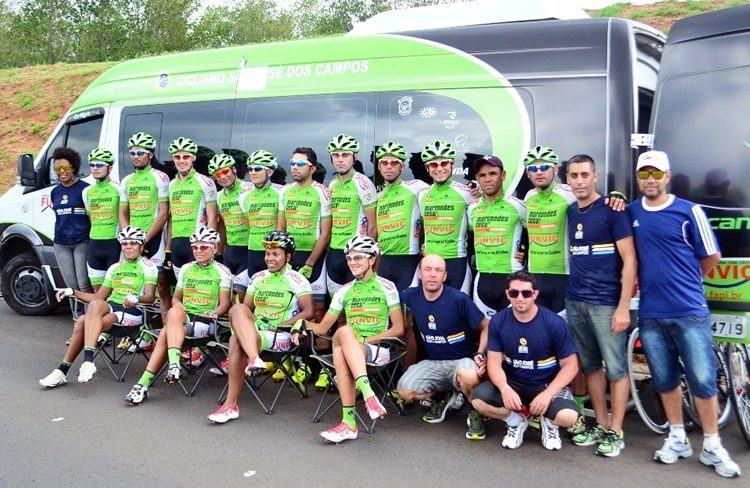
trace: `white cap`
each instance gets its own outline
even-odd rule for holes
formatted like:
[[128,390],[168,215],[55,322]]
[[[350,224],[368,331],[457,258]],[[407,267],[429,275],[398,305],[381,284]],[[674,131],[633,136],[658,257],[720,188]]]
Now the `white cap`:
[[642,153],[639,157],[637,162],[636,171],[649,166],[665,172],[670,170],[670,166],[669,159],[666,153],[662,151],[652,150]]

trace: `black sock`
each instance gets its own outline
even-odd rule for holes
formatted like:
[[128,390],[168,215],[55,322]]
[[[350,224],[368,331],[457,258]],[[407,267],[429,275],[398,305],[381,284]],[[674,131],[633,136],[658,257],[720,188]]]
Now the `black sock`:
[[84,362],[93,362],[94,355],[95,349],[90,347],[85,347],[84,350]]
[[59,369],[63,374],[67,375],[71,365],[71,363],[67,363],[66,361],[62,361],[58,367],[57,369]]

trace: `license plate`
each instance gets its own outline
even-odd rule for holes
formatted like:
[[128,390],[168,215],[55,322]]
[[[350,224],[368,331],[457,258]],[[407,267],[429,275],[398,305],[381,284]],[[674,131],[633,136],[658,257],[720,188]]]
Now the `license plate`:
[[748,329],[747,322],[747,318],[743,316],[727,315],[715,315],[711,314],[711,324],[712,332],[714,337],[734,339],[744,339],[747,335]]

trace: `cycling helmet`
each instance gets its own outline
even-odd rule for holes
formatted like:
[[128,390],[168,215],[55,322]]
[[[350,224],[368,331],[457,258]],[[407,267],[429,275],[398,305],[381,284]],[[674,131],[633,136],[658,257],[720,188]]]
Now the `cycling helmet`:
[[391,155],[402,161],[406,161],[408,157],[407,153],[403,145],[397,142],[393,141],[388,141],[379,147],[376,152],[376,159],[378,160],[382,158],[387,155]]
[[528,150],[524,160],[524,165],[527,166],[539,161],[544,161],[549,163],[558,164],[558,156],[554,150],[554,149],[544,146],[538,145]]
[[141,147],[145,149],[153,151],[156,147],[156,142],[155,138],[151,135],[147,133],[143,132],[138,132],[130,137],[128,141],[128,149],[136,146]]
[[378,245],[375,240],[368,236],[355,236],[347,242],[344,248],[344,253],[347,254],[350,252],[361,252],[371,256],[375,256],[379,254],[379,250]]
[[209,174],[212,174],[221,169],[226,168],[234,167],[235,163],[234,159],[231,155],[227,154],[216,154],[211,158],[209,162],[208,167]]
[[191,244],[198,242],[203,242],[212,244],[216,244],[220,241],[220,237],[219,233],[215,230],[211,228],[207,227],[202,227],[191,235],[189,240]]
[[169,147],[169,153],[172,155],[179,152],[186,152],[191,154],[196,155],[198,151],[197,145],[195,141],[189,138],[185,137],[179,137],[172,142]]
[[94,149],[89,153],[87,158],[89,162],[98,161],[106,163],[110,165],[114,165],[114,160],[113,153],[106,149],[98,147]]
[[347,135],[343,134],[339,134],[330,141],[327,149],[329,153],[338,152],[345,152],[358,153],[360,148],[358,142],[354,137]]
[[294,252],[296,245],[293,237],[282,231],[272,231],[265,235],[262,242],[263,246],[267,249],[280,248],[284,250],[288,253]]
[[450,143],[443,141],[435,141],[425,146],[421,154],[422,162],[427,163],[438,158],[451,159],[455,159],[456,155],[455,151]]
[[247,165],[250,166],[256,165],[265,167],[271,169],[275,170],[278,166],[277,159],[274,154],[269,152],[262,149],[260,149],[253,152],[249,157],[247,161]]
[[132,226],[127,226],[120,231],[117,235],[118,242],[122,244],[128,242],[137,242],[143,244],[147,235],[138,227]]

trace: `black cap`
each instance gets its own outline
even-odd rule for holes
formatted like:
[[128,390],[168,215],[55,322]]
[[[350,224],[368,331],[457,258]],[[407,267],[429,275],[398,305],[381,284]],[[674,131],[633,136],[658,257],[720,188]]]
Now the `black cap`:
[[489,164],[489,165],[497,167],[504,171],[504,166],[502,161],[498,157],[491,155],[486,155],[482,157],[475,160],[474,165],[474,172],[478,171],[481,166],[485,164]]

